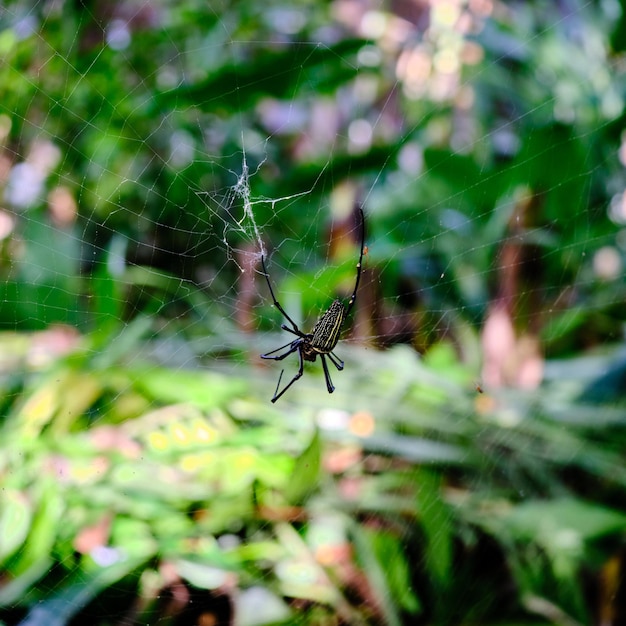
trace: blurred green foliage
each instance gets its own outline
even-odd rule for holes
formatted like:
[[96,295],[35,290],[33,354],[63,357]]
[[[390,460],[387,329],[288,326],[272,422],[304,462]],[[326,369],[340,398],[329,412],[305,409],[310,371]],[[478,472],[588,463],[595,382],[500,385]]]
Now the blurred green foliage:
[[[235,3],[220,6],[189,0],[180,3],[6,2],[0,10],[0,173],[4,204],[0,214],[0,389],[0,620],[7,625],[199,624],[235,613],[238,626],[287,623],[320,624],[615,624],[624,619],[623,550],[626,478],[623,358],[583,350],[623,341],[624,304],[623,3],[442,2],[351,14],[344,3]],[[250,315],[263,337],[242,332],[244,254],[258,255],[260,242],[242,205],[249,191],[257,226],[273,254],[272,281],[308,323],[354,276],[354,258],[328,252],[329,222],[342,214],[341,189],[367,213],[367,270],[378,294],[362,298],[386,320],[419,319],[406,340],[429,349],[422,360],[406,345],[388,351],[340,346],[347,365],[334,396],[323,395],[321,373],[312,369],[276,407],[268,404],[278,371],[259,370],[258,353],[282,340],[269,334],[270,300]],[[515,323],[536,327],[546,354],[575,359],[547,362],[544,386],[536,391],[482,390],[477,379],[480,321],[505,282],[499,270],[504,247],[512,242],[528,246],[535,261]],[[377,329],[381,344],[401,341]]]
[[[321,373],[299,381],[299,400],[283,411],[266,401],[272,382],[266,374],[251,392],[249,381],[216,373],[167,370],[154,366],[87,368],[92,352],[86,344],[67,358],[33,369],[23,365],[12,372],[21,382],[4,412],[0,526],[2,530],[1,567],[8,575],[0,591],[0,614],[7,623],[110,623],[134,612],[134,623],[151,623],[168,610],[164,599],[179,575],[200,604],[198,610],[215,613],[215,596],[202,600],[201,590],[257,589],[271,611],[250,617],[254,600],[242,593],[230,596],[240,623],[313,623],[336,616],[345,622],[403,624],[419,618],[437,623],[522,623],[525,611],[541,615],[549,622],[590,623],[592,612],[604,608],[589,602],[585,584],[607,582],[605,568],[620,550],[626,519],[622,503],[626,487],[623,451],[624,413],[577,403],[562,381],[534,394],[531,402],[520,393],[479,394],[473,389],[469,370],[456,382],[417,361],[407,348],[394,348],[358,371],[366,352],[345,347],[347,367],[330,416],[320,395]],[[26,360],[46,335],[36,334],[14,354]],[[115,604],[105,602],[107,589],[118,598]],[[4,336],[3,352],[9,351],[11,336]],[[387,393],[396,400],[392,411]]]

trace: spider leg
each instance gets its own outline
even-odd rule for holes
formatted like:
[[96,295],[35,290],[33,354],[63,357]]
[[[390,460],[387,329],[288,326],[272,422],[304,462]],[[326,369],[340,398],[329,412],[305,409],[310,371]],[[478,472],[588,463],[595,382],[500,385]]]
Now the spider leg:
[[365,228],[365,221],[364,212],[360,206],[358,210],[361,222],[361,244],[359,260],[356,267],[357,269],[357,273],[354,290],[346,307],[346,317],[348,316],[355,302],[358,288],[361,276],[363,256],[364,254]]
[[344,366],[344,362],[331,352],[327,354],[330,360],[337,369],[339,371],[343,370]]
[[296,326],[296,330],[290,328],[286,325],[282,323],[281,328],[281,329],[291,333],[299,337],[303,338],[307,336],[306,334],[301,332]]
[[[277,383],[274,394],[274,398],[276,398],[276,395],[280,386],[280,385],[284,371],[284,370],[285,369],[281,370]],[[272,400],[273,403],[276,400]]]
[[[297,350],[300,346],[299,340],[295,340],[282,346],[267,353],[259,355],[264,359],[278,360],[282,360]],[[276,356],[269,356],[288,347],[290,348],[284,354]]]
[[334,393],[335,388],[332,382],[327,364],[325,358],[326,354],[320,354],[321,359],[327,387],[328,393]]
[[278,384],[271,402],[274,403],[300,378],[302,377],[304,368],[304,361],[302,351],[300,344],[294,349],[301,348],[298,350],[299,356],[299,369],[298,371],[287,385],[278,393],[278,390],[284,369],[280,374]]
[[265,266],[264,256],[262,254],[261,258],[261,262],[263,270],[269,289],[274,305],[281,313],[293,326],[295,330],[294,334],[300,333],[299,329],[297,325],[290,317],[283,308],[277,300],[274,293],[269,279],[269,275]]

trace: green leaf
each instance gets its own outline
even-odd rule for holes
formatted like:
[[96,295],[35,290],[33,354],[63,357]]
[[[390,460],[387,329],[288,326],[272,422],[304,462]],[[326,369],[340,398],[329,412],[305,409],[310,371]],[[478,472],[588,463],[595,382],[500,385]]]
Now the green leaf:
[[138,385],[155,399],[168,403],[190,402],[195,405],[207,409],[219,406],[228,400],[244,392],[247,386],[243,380],[228,378],[215,373],[185,370],[151,369],[134,373]]
[[290,98],[300,91],[308,93],[329,92],[358,75],[356,66],[348,61],[351,55],[356,55],[366,42],[357,39],[339,41],[334,46],[298,44],[267,49],[259,48],[254,55],[239,63],[217,68],[203,81],[191,86],[185,86],[162,93],[158,99],[163,106],[183,106],[185,102],[201,107],[204,111],[225,110],[238,110],[242,107],[251,106],[262,97]]
[[19,553],[19,560],[13,571],[18,573],[26,569],[36,562],[48,557],[54,544],[57,534],[57,530],[64,507],[57,485],[51,480],[43,480],[37,495],[40,503],[32,524],[30,533],[23,549]]
[[450,573],[452,561],[452,522],[453,516],[452,512],[442,499],[441,491],[442,487],[440,474],[423,469],[416,472],[415,479],[418,517],[425,535],[425,560],[429,576],[435,586],[444,589],[450,579]]
[[406,555],[406,551],[401,540],[387,531],[382,532],[373,528],[363,527],[363,533],[370,543],[370,547],[381,565],[389,591],[396,604],[404,610],[412,614],[422,611],[420,601],[412,588],[410,567]]
[[296,461],[293,471],[292,477],[285,490],[285,496],[290,504],[301,504],[317,487],[320,475],[321,463],[321,439],[318,431],[316,430],[311,442]]
[[399,613],[398,608],[392,600],[392,594],[383,563],[386,563],[386,556],[381,561],[376,549],[374,533],[354,524],[351,531],[358,560],[368,580],[370,589],[374,595],[385,617],[385,623],[389,626],[401,626],[402,622]]
[[415,437],[388,434],[383,435],[374,435],[362,440],[362,445],[367,451],[396,456],[417,463],[443,463],[466,464],[469,460],[469,453],[460,447],[436,441]]
[[111,545],[123,551],[133,559],[141,560],[147,560],[156,554],[158,546],[153,536],[149,525],[146,523],[137,519],[132,519],[124,517],[117,517],[113,524],[111,538]]
[[93,322],[96,334],[103,337],[109,337],[119,327],[123,309],[124,297],[121,281],[109,272],[107,266],[103,265],[90,279],[89,286],[92,297],[91,302],[91,308],[93,315]]
[[0,491],[0,564],[13,554],[24,542],[29,532],[33,516],[32,511],[32,507],[24,493],[17,490],[7,488]]
[[43,479],[39,485],[35,495],[38,499],[39,505],[32,522],[28,536],[22,548],[16,553],[7,566],[8,573],[13,580],[7,585],[0,589],[0,606],[13,604],[21,599],[28,588],[41,576],[47,571],[51,563],[51,556],[64,506],[58,491],[58,486],[51,480]]
[[140,343],[150,331],[153,321],[151,317],[140,315],[126,325],[120,328],[114,328],[115,332],[114,337],[104,333],[98,336],[98,340],[105,343],[99,347],[99,353],[93,362],[94,366],[98,368],[105,368],[113,366],[116,363],[125,355],[130,354],[139,349]]
[[542,538],[546,541],[558,541],[558,535],[568,534],[572,539],[576,537],[582,541],[594,540],[613,534],[623,533],[626,529],[626,514],[578,499],[570,498],[549,501],[527,501],[515,507],[505,516],[504,521],[508,529],[515,539],[524,541]]

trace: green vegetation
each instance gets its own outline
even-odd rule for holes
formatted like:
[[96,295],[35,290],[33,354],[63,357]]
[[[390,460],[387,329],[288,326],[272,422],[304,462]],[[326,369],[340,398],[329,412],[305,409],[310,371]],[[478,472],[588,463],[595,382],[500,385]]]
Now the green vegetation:
[[[34,626],[141,624],[372,624],[562,625],[623,623],[626,513],[625,247],[624,3],[445,1],[367,11],[353,3],[232,3],[217,10],[201,0],[176,3],[7,2],[0,11],[0,272],[0,624]],[[328,396],[319,361],[276,403],[269,403],[280,372],[296,372],[297,356],[269,365],[257,356],[289,341],[258,269],[263,246],[279,300],[308,331],[332,298],[351,293],[358,254],[351,210],[362,203],[367,217],[367,252],[350,341],[337,346],[346,369],[333,375],[337,390]]]

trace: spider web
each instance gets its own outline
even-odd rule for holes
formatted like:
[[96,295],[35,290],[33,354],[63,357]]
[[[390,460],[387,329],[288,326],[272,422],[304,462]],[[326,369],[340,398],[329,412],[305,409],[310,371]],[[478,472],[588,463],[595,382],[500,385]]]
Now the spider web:
[[[116,477],[146,472],[136,484],[151,490],[150,470],[164,477],[165,468],[152,460],[137,470],[136,441],[149,448],[170,425],[196,423],[198,415],[188,408],[171,414],[120,405],[141,401],[133,391],[145,384],[162,400],[171,392],[161,366],[181,374],[178,385],[205,371],[236,380],[232,413],[250,422],[249,397],[268,403],[283,364],[259,365],[257,356],[288,341],[259,269],[264,255],[278,300],[303,330],[309,330],[334,298],[350,296],[360,243],[352,212],[362,204],[367,226],[365,268],[354,317],[337,349],[347,368],[333,377],[337,391],[327,396],[319,361],[281,400],[288,414],[271,416],[293,454],[303,451],[317,425],[334,445],[352,435],[380,435],[368,450],[348,447],[334,459],[342,472],[355,460],[379,464],[378,452],[394,452],[407,462],[457,459],[436,413],[424,415],[420,432],[435,432],[430,448],[404,444],[393,436],[411,419],[404,403],[388,418],[397,398],[430,393],[462,398],[442,410],[449,419],[466,423],[475,410],[476,389],[533,388],[554,377],[540,347],[564,358],[585,342],[582,307],[570,304],[585,293],[605,323],[594,325],[590,345],[619,340],[624,315],[614,312],[623,295],[624,147],[614,140],[617,155],[598,153],[599,138],[620,136],[613,128],[622,113],[621,73],[608,65],[605,31],[619,13],[618,3],[575,2],[550,9],[513,2],[442,0],[391,10],[380,4],[336,2],[328,7],[271,3],[247,14],[245,7],[137,2],[73,9],[62,2],[7,3],[0,14],[3,85],[11,86],[0,109],[4,206],[0,215],[4,285],[0,322],[14,342],[17,330],[33,333],[32,343],[7,355],[4,371],[10,393],[20,393],[9,377],[13,367],[44,375],[51,364],[78,351],[90,368],[113,372],[105,389],[85,412],[90,426],[108,426],[136,413],[145,417],[115,436],[99,429],[96,444],[129,452]],[[66,553],[53,555],[60,566],[37,562],[43,580],[3,604],[7,623],[39,624],[56,611],[61,625],[87,601],[78,594],[54,595],[55,589],[84,589],[87,596],[107,586],[106,574],[85,575],[71,550],[91,556],[98,567],[135,563],[110,540],[110,519],[92,520],[82,500],[69,527],[82,528],[78,539],[65,538]],[[47,410],[56,400],[34,394],[21,410],[28,427],[7,439],[33,457],[39,452],[28,441],[51,428]],[[46,460],[53,478],[90,486],[88,476],[105,470],[64,447]],[[342,546],[350,527],[340,513],[321,503],[310,526],[310,544]],[[55,488],[32,473],[9,484],[18,511],[23,490],[60,507]],[[241,624],[254,624],[254,602],[284,604],[254,585],[239,607]],[[227,588],[232,581],[218,568],[200,576],[189,559],[179,571],[211,588]],[[127,500],[117,503],[129,518],[116,535],[145,532]],[[296,560],[281,562],[283,580],[298,580],[290,567],[320,574],[310,563]],[[49,594],[55,599],[40,615],[21,610]],[[219,536],[220,546],[237,545],[239,526]],[[71,374],[59,393],[68,393],[88,382]],[[284,383],[298,370],[296,355],[285,361]],[[157,584],[154,570],[142,578],[143,589]],[[292,546],[299,541],[282,525],[283,541]],[[158,581],[176,581],[164,566]],[[380,604],[398,600],[387,588]],[[493,476],[505,461],[493,456]],[[224,422],[212,412],[210,427]],[[573,204],[565,220],[561,204]],[[200,501],[203,488],[188,490]]]

